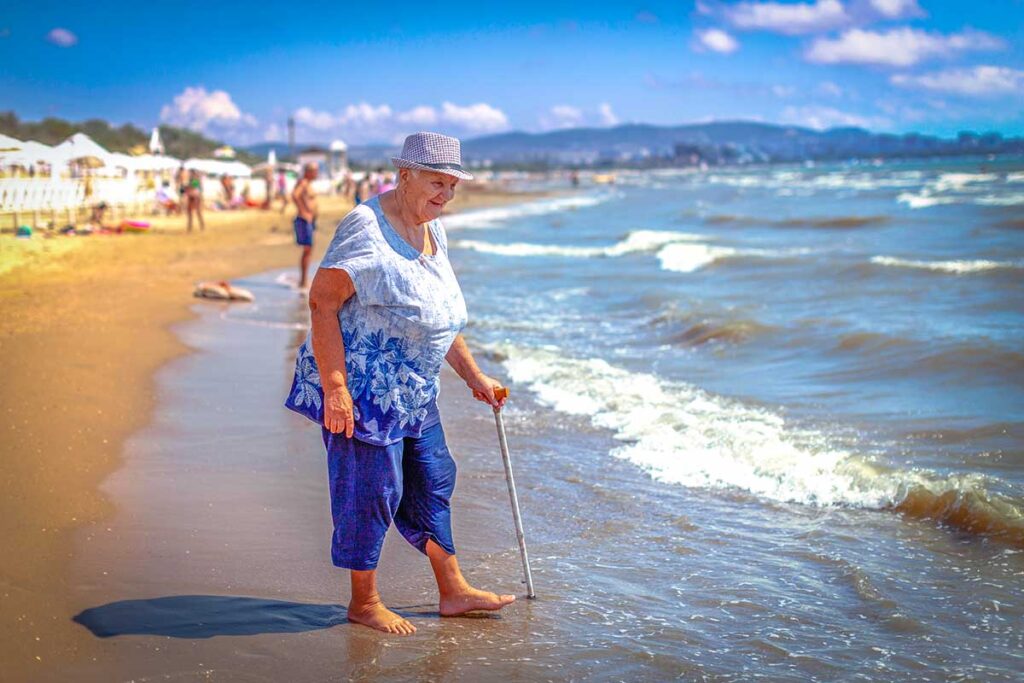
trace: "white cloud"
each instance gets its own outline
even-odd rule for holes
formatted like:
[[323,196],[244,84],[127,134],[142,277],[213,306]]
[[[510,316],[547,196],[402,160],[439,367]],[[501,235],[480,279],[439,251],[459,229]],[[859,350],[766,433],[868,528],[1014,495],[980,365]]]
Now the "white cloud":
[[318,111],[312,109],[308,107],[301,107],[293,113],[293,118],[296,124],[321,131],[329,130],[337,125],[335,117],[328,112]]
[[782,111],[782,122],[800,125],[818,130],[823,130],[836,127],[857,127],[870,129],[887,128],[891,126],[891,122],[887,119],[880,117],[871,117],[838,110],[834,108],[822,106],[804,106],[800,107],[788,106]]
[[601,124],[605,126],[614,126],[619,123],[619,119],[613,111],[611,105],[606,102],[599,105],[598,112]]
[[904,27],[881,32],[859,29],[852,29],[844,32],[837,38],[819,38],[805,51],[805,57],[808,61],[827,64],[863,64],[902,67],[911,66],[927,59],[938,57],[947,57],[959,52],[974,50],[991,50],[1003,48],[1005,44],[1001,39],[984,32],[968,29],[960,33],[947,35]]
[[725,31],[715,28],[710,28],[705,30],[698,30],[696,33],[698,42],[700,47],[722,54],[729,54],[736,51],[739,47],[738,41],[731,35]]
[[165,105],[161,110],[160,117],[162,121],[174,125],[185,127],[198,132],[206,132],[211,126],[225,129],[257,126],[256,118],[240,110],[226,91],[221,90],[207,91],[204,86],[188,87],[173,99],[172,104]]
[[791,35],[797,35],[832,30],[849,24],[850,18],[840,0],[816,0],[812,3],[749,2],[741,2],[724,10],[724,17],[735,28],[743,30],[762,30]]
[[266,142],[277,142],[283,140],[283,135],[279,126],[275,123],[270,123],[265,129],[263,135],[263,140]]
[[485,103],[481,103],[465,106],[456,105],[450,102],[442,102],[441,116],[444,121],[461,127],[472,132],[494,132],[508,127],[509,123],[507,116],[499,109]]
[[46,39],[50,42],[60,47],[67,48],[76,45],[78,41],[78,37],[72,31],[62,28],[55,28],[46,34]]
[[375,106],[365,102],[347,105],[337,119],[339,125],[371,127],[381,124],[391,119],[393,113],[391,107],[385,104]]
[[401,141],[410,132],[410,128],[420,129],[437,128],[456,134],[490,132],[507,128],[509,123],[503,111],[485,103],[461,106],[445,101],[440,108],[428,105],[419,105],[403,111],[396,111],[389,105],[360,102],[348,105],[335,113],[304,107],[295,110],[292,115],[296,123],[303,131],[300,137],[315,139],[329,132],[355,142]]
[[917,0],[869,0],[871,6],[873,10],[886,19],[897,19],[911,17],[918,17],[925,16],[924,12],[918,4]]
[[776,97],[781,99],[790,97],[795,94],[796,88],[792,86],[788,86],[777,84],[770,87],[770,92]]
[[917,88],[937,92],[968,96],[982,96],[1019,95],[1024,97],[1024,71],[1007,67],[981,65],[971,68],[958,68],[918,75],[897,74],[891,77],[891,83],[900,86]]
[[581,109],[568,105],[556,105],[551,107],[547,113],[541,117],[541,126],[546,129],[572,128],[581,126],[584,121],[584,116]]
[[540,115],[538,121],[540,130],[546,131],[581,127],[614,126],[618,124],[619,120],[609,103],[605,102],[600,104],[594,109],[583,109],[569,105],[555,105]]
[[402,123],[414,124],[420,126],[430,126],[436,124],[439,117],[437,112],[434,107],[423,105],[419,105],[405,112],[402,112],[397,115],[397,120]]

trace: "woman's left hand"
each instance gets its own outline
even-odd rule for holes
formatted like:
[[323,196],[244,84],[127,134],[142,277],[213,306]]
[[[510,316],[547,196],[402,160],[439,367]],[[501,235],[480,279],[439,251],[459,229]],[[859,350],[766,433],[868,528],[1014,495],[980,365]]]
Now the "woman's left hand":
[[505,397],[499,400],[495,398],[494,390],[503,386],[500,382],[479,372],[466,383],[472,391],[474,398],[482,402],[487,403],[493,407],[498,408],[502,407],[505,403]]

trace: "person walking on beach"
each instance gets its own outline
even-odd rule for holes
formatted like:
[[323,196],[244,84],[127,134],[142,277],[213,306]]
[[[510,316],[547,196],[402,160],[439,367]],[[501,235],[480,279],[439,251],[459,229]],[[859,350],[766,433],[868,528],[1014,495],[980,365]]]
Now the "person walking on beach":
[[280,213],[284,213],[288,205],[288,200],[286,188],[286,175],[284,169],[278,171],[276,186],[276,192],[275,196],[282,201]]
[[481,372],[460,332],[467,322],[466,304],[448,257],[447,235],[438,216],[453,197],[459,180],[473,177],[461,167],[460,140],[435,133],[418,133],[407,137],[400,156],[392,159],[399,176],[397,188],[356,207],[341,221],[309,291],[312,331],[298,351],[294,381],[286,406],[320,425],[326,450],[334,530],[330,547],[333,565],[350,570],[351,595],[347,619],[389,633],[405,635],[415,632],[415,626],[385,606],[377,590],[376,569],[386,532],[393,521],[405,539],[428,558],[440,593],[440,615],[454,616],[477,610],[498,610],[512,603],[516,597],[479,590],[469,585],[459,568],[452,535],[450,501],[455,486],[456,464],[447,447],[437,404],[441,366],[445,360],[466,383],[475,398],[497,408],[505,403],[494,396],[500,383]]
[[183,213],[187,211],[188,172],[183,163],[177,171],[175,175],[175,184],[178,194],[178,198],[181,212]]
[[305,289],[307,281],[307,275],[309,263],[311,256],[313,234],[316,228],[316,219],[318,214],[317,197],[312,185],[318,174],[318,166],[313,163],[307,163],[304,168],[303,176],[294,187],[292,194],[292,198],[297,208],[297,215],[294,221],[294,229],[296,242],[301,248],[299,289]]
[[203,194],[201,177],[199,173],[195,168],[189,171],[185,194],[187,205],[187,228],[188,232],[192,232],[193,226],[193,213],[197,216],[200,229],[205,231],[205,225],[203,215]]

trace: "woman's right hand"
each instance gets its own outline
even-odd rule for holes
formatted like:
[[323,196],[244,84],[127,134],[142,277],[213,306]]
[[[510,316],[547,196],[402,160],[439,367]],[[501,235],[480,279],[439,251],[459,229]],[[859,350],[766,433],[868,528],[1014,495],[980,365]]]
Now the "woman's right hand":
[[354,429],[353,404],[350,394],[346,387],[342,386],[326,391],[324,398],[324,425],[332,434],[344,433],[347,438],[352,438]]

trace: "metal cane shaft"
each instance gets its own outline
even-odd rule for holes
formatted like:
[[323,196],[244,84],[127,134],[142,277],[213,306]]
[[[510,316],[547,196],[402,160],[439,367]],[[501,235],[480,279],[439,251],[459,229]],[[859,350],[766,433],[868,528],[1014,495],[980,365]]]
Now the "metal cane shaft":
[[520,550],[524,573],[527,586],[527,597],[533,599],[535,595],[525,538],[511,463],[502,416],[500,408],[495,408],[494,412],[499,441],[511,504],[517,538]]

